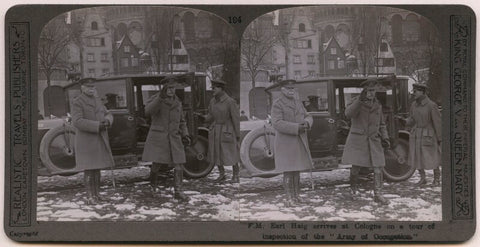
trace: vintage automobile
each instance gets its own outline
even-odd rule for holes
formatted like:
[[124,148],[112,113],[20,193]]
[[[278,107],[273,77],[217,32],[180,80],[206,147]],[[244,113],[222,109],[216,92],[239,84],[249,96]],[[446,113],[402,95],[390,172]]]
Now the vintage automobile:
[[[176,90],[176,95],[182,100],[184,113],[187,122],[187,126],[192,139],[191,145],[185,146],[187,163],[185,165],[185,176],[192,178],[199,178],[208,175],[214,166],[206,162],[208,145],[208,129],[203,120],[193,113],[206,113],[211,93],[207,77],[203,74],[186,73],[174,75],[169,74],[157,75],[126,75],[98,78],[96,82],[96,87],[98,94],[107,108],[114,116],[113,126],[108,130],[110,143],[114,157],[115,165],[112,169],[132,167],[139,165],[149,165],[141,162],[141,156],[149,127],[149,121],[144,114],[145,102],[162,88],[161,80],[168,76],[174,76],[178,78],[180,83]],[[57,95],[56,97],[64,98],[65,113],[63,117],[38,121],[39,148],[40,164],[38,168],[38,175],[70,175],[75,169],[75,149],[74,145],[75,129],[72,124],[69,112],[73,99],[80,94],[80,86],[78,82],[74,82],[64,87],[64,95]]]
[[[369,77],[327,77],[309,80],[300,80],[296,82],[298,95],[312,116],[314,121],[312,128],[308,133],[308,141],[314,163],[312,169],[314,171],[325,171],[352,167],[348,164],[341,164],[341,158],[350,127],[350,123],[344,114],[346,106],[357,96],[361,93],[360,83]],[[416,169],[407,165],[409,132],[401,121],[394,116],[406,116],[409,108],[408,77],[398,77],[389,75],[378,79],[382,83],[377,92],[377,98],[381,102],[391,143],[391,148],[385,150],[386,165],[384,169],[384,177],[390,181],[402,181],[410,178]],[[240,153],[243,166],[254,176],[275,176],[274,147],[275,132],[268,118],[261,121],[241,122],[241,128],[245,136],[242,141]],[[268,110],[274,99],[281,93],[280,89],[284,83],[280,82],[264,89],[268,99]]]

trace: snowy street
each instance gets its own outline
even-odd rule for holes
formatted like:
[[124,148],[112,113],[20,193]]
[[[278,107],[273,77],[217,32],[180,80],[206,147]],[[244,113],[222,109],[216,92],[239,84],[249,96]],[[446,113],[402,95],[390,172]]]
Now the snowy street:
[[[349,185],[349,169],[313,173],[314,191],[311,184],[310,173],[301,173],[301,196],[304,202],[296,207],[287,208],[283,206],[284,191],[282,185],[282,176],[267,178],[250,178],[242,177],[239,184],[226,183],[219,184],[212,182],[218,175],[216,168],[207,178],[185,180],[184,186],[185,194],[189,196],[188,202],[181,203],[173,198],[173,179],[170,173],[165,175],[166,181],[161,181],[159,191],[152,195],[148,182],[149,168],[140,166],[129,169],[114,170],[116,189],[112,186],[111,171],[102,171],[102,179],[101,194],[105,201],[96,205],[84,205],[83,173],[69,176],[38,177],[37,221],[235,221],[290,220],[313,221],[436,221],[442,219],[441,195],[441,187],[430,187],[433,175],[427,171],[428,185],[419,188],[414,185],[419,179],[417,172],[407,181],[396,183],[384,183],[384,195],[391,203],[387,206],[379,206],[373,200],[372,181],[365,182],[362,186],[360,198],[354,201],[348,199]],[[228,180],[231,176],[231,168],[227,166],[226,171]]]

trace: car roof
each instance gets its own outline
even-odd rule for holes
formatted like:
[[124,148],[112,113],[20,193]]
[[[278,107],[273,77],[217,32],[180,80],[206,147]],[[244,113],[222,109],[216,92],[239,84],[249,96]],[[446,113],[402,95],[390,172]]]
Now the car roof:
[[[189,74],[187,73],[173,73],[175,74],[167,73],[162,73],[160,74],[128,74],[114,75],[102,77],[95,78],[95,83],[107,80],[113,80],[127,78],[138,79],[153,80],[159,78],[163,79],[164,78],[170,76],[180,76]],[[69,88],[79,84],[79,83],[80,82],[76,81],[71,83],[64,86],[64,88]],[[195,76],[198,77],[206,76],[206,74],[202,72],[195,72]]]
[[[360,83],[368,79],[373,78],[377,78],[377,76],[371,76],[353,77],[343,76],[339,76],[337,77],[319,77],[315,78],[303,79],[295,80],[297,81],[293,84],[300,84],[316,82],[320,82],[333,81],[337,83],[341,83],[350,84],[353,82],[357,82],[360,87]],[[287,83],[287,79],[265,88],[266,92],[267,91],[278,88],[283,86]],[[398,80],[404,80],[408,81],[409,76],[396,76],[397,81]],[[388,79],[388,76],[378,76],[379,79]]]

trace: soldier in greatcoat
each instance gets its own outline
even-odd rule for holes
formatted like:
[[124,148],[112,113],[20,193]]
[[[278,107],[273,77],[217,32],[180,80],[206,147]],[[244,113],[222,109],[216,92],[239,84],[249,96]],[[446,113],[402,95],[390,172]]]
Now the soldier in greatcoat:
[[205,121],[210,123],[209,134],[208,161],[213,163],[218,166],[219,172],[219,177],[214,180],[217,182],[223,182],[226,178],[224,166],[232,166],[233,172],[231,181],[234,183],[239,183],[239,168],[238,164],[239,158],[240,123],[239,118],[239,109],[235,100],[228,95],[225,91],[226,82],[219,80],[212,80],[213,96],[214,96],[210,101],[207,115],[200,115],[205,118]]
[[345,109],[345,116],[351,119],[351,125],[343,153],[342,159],[342,163],[352,165],[350,172],[350,182],[353,198],[358,194],[358,179],[359,173],[362,167],[373,168],[374,172],[374,200],[381,204],[388,204],[388,201],[383,196],[381,192],[383,181],[383,175],[382,170],[385,165],[384,148],[383,150],[382,141],[387,148],[391,145],[390,144],[388,135],[382,112],[382,106],[375,96],[377,83],[375,79],[369,79],[361,84],[364,88],[360,96],[353,100],[353,102]]
[[142,157],[142,160],[152,162],[150,177],[150,183],[153,192],[156,192],[158,183],[158,173],[162,165],[174,166],[174,198],[184,201],[188,199],[183,192],[183,165],[186,161],[184,146],[184,142],[188,145],[190,139],[183,113],[182,104],[178,97],[175,94],[175,89],[176,83],[174,78],[166,78],[161,92],[154,95],[147,102],[145,109],[145,115],[151,117],[151,125],[147,137]]
[[285,85],[281,87],[281,94],[273,103],[271,112],[273,128],[275,129],[274,157],[275,161],[275,171],[283,173],[283,183],[286,195],[285,205],[289,207],[301,202],[299,195],[300,187],[300,171],[311,170],[313,164],[307,138],[306,131],[310,129],[313,123],[313,118],[307,112],[302,103],[297,96],[294,85],[295,81],[289,79]]
[[87,204],[92,204],[101,200],[99,193],[100,185],[101,169],[110,168],[114,167],[114,162],[109,142],[107,129],[113,124],[113,116],[105,107],[97,96],[93,78],[86,78],[79,81],[82,93],[78,97],[74,99],[72,107],[72,118],[73,124],[76,129],[75,146],[76,171],[84,171],[84,181],[87,194]]
[[425,170],[433,169],[434,173],[433,186],[440,186],[440,180],[441,148],[442,133],[441,126],[441,115],[436,103],[429,99],[430,98],[426,95],[427,87],[425,84],[415,83],[413,86],[413,95],[415,100],[412,104],[410,110],[410,115],[406,120],[407,126],[411,126],[409,142],[409,164],[417,169],[421,177],[417,185],[422,185],[427,184]]

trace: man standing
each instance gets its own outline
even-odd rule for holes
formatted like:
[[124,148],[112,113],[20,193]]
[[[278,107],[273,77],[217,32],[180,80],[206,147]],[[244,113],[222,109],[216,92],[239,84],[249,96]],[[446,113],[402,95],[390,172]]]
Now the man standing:
[[295,81],[289,79],[281,89],[281,93],[279,97],[273,104],[271,112],[272,116],[272,123],[275,130],[274,156],[275,162],[275,171],[282,172],[284,187],[287,197],[285,201],[285,206],[289,207],[301,202],[299,195],[300,187],[300,171],[303,171],[312,169],[312,161],[311,154],[309,149],[306,131],[312,127],[313,119],[307,112],[302,103],[297,97],[294,85]]
[[226,82],[219,80],[212,80],[213,95],[208,108],[208,114],[204,116],[206,122],[211,122],[210,126],[209,137],[208,160],[218,166],[219,170],[219,177],[214,181],[219,182],[224,181],[226,178],[224,166],[233,166],[232,183],[239,183],[239,168],[238,164],[239,158],[239,141],[240,137],[239,116],[239,110],[237,104],[234,99],[227,95],[225,91]]
[[84,171],[84,181],[87,194],[86,203],[93,204],[101,200],[99,196],[101,169],[110,168],[114,166],[114,162],[109,142],[107,128],[113,124],[113,116],[107,110],[97,95],[93,78],[86,78],[79,81],[82,93],[74,100],[72,108],[72,118],[73,124],[76,129],[75,146],[75,150],[76,170],[80,171]]
[[172,78],[167,78],[161,92],[155,95],[150,99],[145,108],[145,115],[151,117],[151,124],[141,160],[153,162],[150,175],[150,179],[152,191],[156,193],[157,187],[159,170],[162,164],[166,164],[174,167],[174,198],[183,201],[188,199],[183,192],[183,165],[186,161],[184,147],[182,140],[186,141],[187,145],[190,141],[188,131],[184,117],[181,102],[175,94],[175,80]]
[[375,79],[368,79],[361,84],[364,88],[360,96],[354,100],[345,110],[345,116],[351,119],[351,126],[349,134],[347,138],[345,147],[342,158],[342,163],[347,164],[353,164],[350,173],[350,181],[353,199],[358,192],[358,178],[361,167],[373,168],[374,172],[374,201],[383,204],[388,204],[388,201],[382,195],[381,190],[383,182],[383,176],[382,169],[385,165],[384,151],[382,145],[383,141],[388,148],[390,144],[382,113],[382,107],[375,96],[377,83]]
[[425,169],[433,169],[434,173],[433,186],[440,186],[440,176],[441,142],[442,138],[441,123],[441,116],[437,104],[430,100],[426,94],[427,86],[423,84],[415,83],[413,86],[413,95],[415,100],[412,104],[410,110],[410,115],[406,120],[407,125],[411,126],[409,142],[409,164],[417,169],[421,177],[417,185],[423,185],[427,183],[426,178]]

